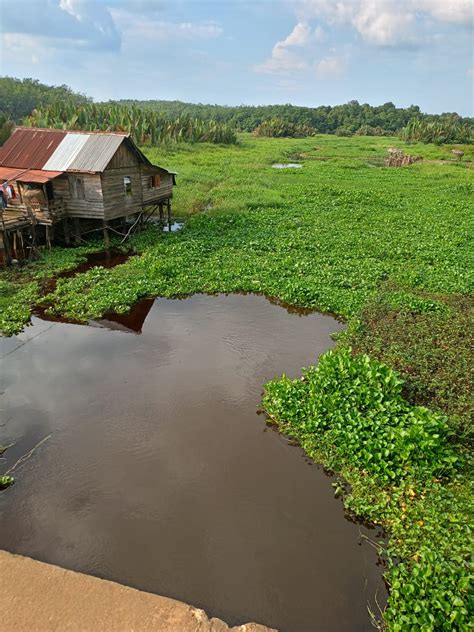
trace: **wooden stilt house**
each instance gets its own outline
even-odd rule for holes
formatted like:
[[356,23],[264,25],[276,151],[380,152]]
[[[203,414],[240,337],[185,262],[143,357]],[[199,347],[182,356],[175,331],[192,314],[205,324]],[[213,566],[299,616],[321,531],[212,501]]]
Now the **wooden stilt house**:
[[23,226],[44,227],[45,242],[50,242],[55,227],[59,227],[66,242],[73,236],[79,241],[85,228],[89,229],[92,221],[101,226],[107,244],[109,227],[133,217],[139,218],[147,210],[159,210],[162,220],[166,211],[169,220],[176,174],[151,163],[135,144],[127,133],[111,132],[88,132],[18,127],[0,149],[0,184],[12,196],[4,194],[7,206],[0,210],[0,245],[7,261],[18,244],[23,245]]

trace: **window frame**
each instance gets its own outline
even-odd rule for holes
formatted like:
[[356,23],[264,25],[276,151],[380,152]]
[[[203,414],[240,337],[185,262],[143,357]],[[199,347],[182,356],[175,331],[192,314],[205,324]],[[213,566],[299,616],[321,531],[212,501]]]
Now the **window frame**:
[[70,175],[69,178],[69,183],[70,195],[72,199],[82,200],[86,200],[85,192],[84,177],[77,175]]
[[133,197],[132,184],[132,180],[131,176],[123,176],[123,186],[124,196],[127,200],[128,199]]

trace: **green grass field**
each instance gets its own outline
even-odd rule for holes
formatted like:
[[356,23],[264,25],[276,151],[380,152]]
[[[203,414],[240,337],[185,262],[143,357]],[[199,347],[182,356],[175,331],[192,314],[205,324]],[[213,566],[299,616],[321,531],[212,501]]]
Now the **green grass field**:
[[[389,534],[386,580],[392,589],[384,619],[388,631],[468,630],[472,606],[469,602],[470,485],[469,448],[472,431],[472,360],[473,288],[474,146],[466,146],[463,162],[453,161],[450,146],[407,145],[393,138],[319,136],[306,139],[257,139],[243,134],[237,146],[183,145],[164,150],[145,149],[151,160],[179,172],[174,203],[175,215],[186,220],[184,230],[166,235],[152,228],[133,238],[132,246],[140,255],[113,269],[96,268],[72,278],[58,280],[56,291],[45,299],[55,313],[82,320],[98,317],[107,310],[125,311],[142,296],[179,296],[200,292],[257,291],[291,304],[333,313],[348,322],[334,352],[325,356],[317,367],[305,370],[303,380],[276,380],[265,386],[264,407],[275,423],[300,441],[307,453],[339,473],[351,489],[344,494],[345,505],[360,516],[383,525]],[[40,299],[41,281],[80,261],[88,250],[57,250],[19,272],[2,272],[0,282],[0,326],[7,335],[19,330],[28,319],[30,307]],[[425,159],[408,167],[390,168],[382,166],[387,147],[396,146]],[[302,169],[280,170],[271,168],[276,162],[301,162]]]

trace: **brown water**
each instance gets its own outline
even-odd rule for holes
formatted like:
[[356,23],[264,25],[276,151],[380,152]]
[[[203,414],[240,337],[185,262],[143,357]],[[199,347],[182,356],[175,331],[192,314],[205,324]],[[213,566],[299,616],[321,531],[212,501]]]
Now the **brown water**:
[[188,299],[147,301],[127,323],[103,319],[99,328],[37,320],[22,335],[0,341],[0,443],[17,442],[6,454],[4,469],[44,437],[52,434],[16,474],[17,483],[0,496],[0,545],[7,550],[189,602],[235,625],[252,619],[288,632],[354,632],[372,630],[366,606],[378,590],[379,604],[386,598],[374,549],[360,540],[360,532],[374,539],[377,534],[345,519],[342,503],[334,498],[331,479],[277,432],[266,429],[264,416],[257,416],[262,384],[281,372],[294,376],[332,345],[328,335],[342,327],[334,319],[318,314],[296,315],[258,296],[196,296]]

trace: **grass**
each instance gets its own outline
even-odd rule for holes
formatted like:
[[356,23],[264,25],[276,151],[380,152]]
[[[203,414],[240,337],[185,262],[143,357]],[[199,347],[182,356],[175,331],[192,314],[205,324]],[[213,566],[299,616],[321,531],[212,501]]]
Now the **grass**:
[[[132,245],[140,255],[113,269],[95,268],[72,278],[58,280],[56,290],[45,299],[53,312],[81,320],[97,317],[109,309],[124,312],[140,297],[240,291],[260,292],[291,304],[334,313],[349,323],[334,352],[323,357],[317,367],[306,369],[301,380],[276,380],[265,387],[264,407],[281,429],[297,438],[310,456],[336,471],[349,485],[344,495],[345,505],[358,516],[382,524],[389,534],[386,579],[391,589],[383,624],[389,630],[468,630],[471,605],[469,601],[470,474],[468,452],[472,429],[472,349],[469,338],[473,313],[473,186],[472,171],[473,147],[466,147],[465,161],[453,162],[449,146],[406,145],[393,138],[341,138],[322,136],[306,139],[258,139],[242,134],[239,146],[183,146],[165,151],[145,149],[149,158],[179,172],[173,209],[187,222],[182,232],[169,234],[150,229],[133,239]],[[82,251],[53,249],[48,264],[43,260],[20,272],[1,274],[4,308],[0,326],[6,334],[19,330],[28,317],[31,303],[38,299],[42,281],[85,255]],[[400,146],[407,152],[424,156],[425,160],[408,167],[388,168],[382,166],[387,147]],[[272,163],[301,161],[303,170],[274,170]]]

